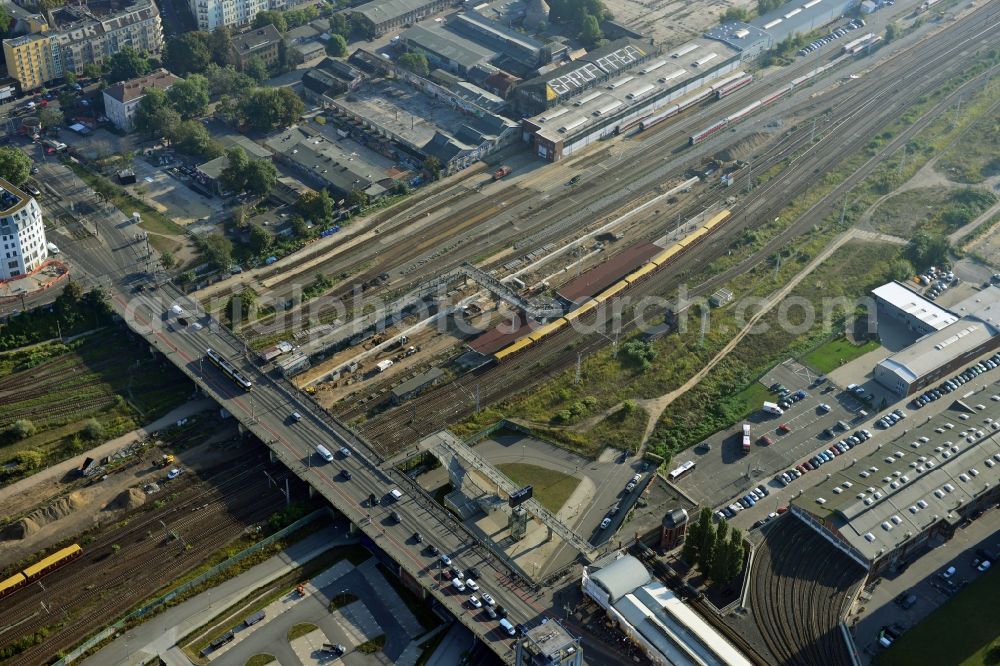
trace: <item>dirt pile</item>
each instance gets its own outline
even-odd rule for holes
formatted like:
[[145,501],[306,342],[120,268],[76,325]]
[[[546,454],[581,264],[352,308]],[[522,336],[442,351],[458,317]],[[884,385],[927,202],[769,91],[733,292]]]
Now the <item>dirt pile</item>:
[[74,492],[58,498],[49,504],[33,511],[21,518],[5,526],[0,531],[0,540],[18,540],[23,539],[34,534],[45,525],[56,521],[74,512],[87,504],[85,496],[78,492]]
[[147,495],[139,488],[132,487],[126,490],[121,493],[105,507],[105,510],[112,510],[133,509],[143,505]]

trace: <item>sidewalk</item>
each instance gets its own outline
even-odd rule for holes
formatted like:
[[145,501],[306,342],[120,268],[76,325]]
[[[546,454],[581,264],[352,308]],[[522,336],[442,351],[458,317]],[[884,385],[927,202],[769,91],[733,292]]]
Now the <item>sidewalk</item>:
[[[147,622],[126,632],[83,662],[87,666],[107,666],[111,665],[130,666],[144,663],[171,650],[180,638],[212,620],[214,616],[240,600],[255,589],[282,576],[334,546],[355,542],[331,526],[295,544],[282,553],[205,592],[198,595],[154,617]],[[171,652],[171,663],[177,664],[178,649]]]
[[69,472],[80,467],[84,460],[89,457],[97,459],[108,455],[143,437],[172,425],[182,418],[186,418],[204,410],[213,408],[216,404],[210,399],[206,398],[188,402],[176,408],[162,417],[145,426],[102,444],[84,453],[44,469],[35,474],[0,489],[0,505],[8,505],[10,498],[21,494],[36,485],[54,479],[61,479]]

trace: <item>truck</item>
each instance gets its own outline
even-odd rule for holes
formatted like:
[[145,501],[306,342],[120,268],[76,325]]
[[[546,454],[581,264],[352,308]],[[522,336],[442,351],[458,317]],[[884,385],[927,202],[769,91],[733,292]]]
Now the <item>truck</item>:
[[773,415],[777,416],[783,414],[783,410],[776,404],[772,402],[764,402],[762,406],[762,410],[767,413]]
[[493,176],[493,181],[499,180],[508,175],[512,172],[511,167],[507,166],[502,166],[494,171]]
[[750,428],[749,424],[744,423],[742,427],[743,428],[742,441],[742,448],[744,453],[748,453],[751,447]]
[[376,365],[376,372],[379,373],[385,372],[387,370],[394,364],[393,360],[386,359],[386,360],[379,361]]

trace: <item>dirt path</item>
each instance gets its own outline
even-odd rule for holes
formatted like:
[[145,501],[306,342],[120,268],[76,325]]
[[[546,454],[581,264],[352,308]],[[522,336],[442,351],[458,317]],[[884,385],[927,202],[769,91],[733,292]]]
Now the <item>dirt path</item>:
[[644,409],[649,415],[642,441],[640,455],[664,410],[675,400],[696,385],[740,343],[764,315],[777,305],[806,277],[843,245],[853,239],[875,240],[906,244],[905,240],[883,234],[878,234],[851,229],[838,236],[784,286],[769,297],[763,306],[750,318],[746,324],[707,364],[680,387],[658,398],[635,400],[636,404]]
[[57,493],[64,477],[82,464],[87,457],[96,458],[107,456],[130,443],[151,433],[165,428],[179,420],[213,407],[214,403],[206,398],[185,403],[150,424],[109,441],[75,457],[44,469],[35,474],[0,489],[0,504],[4,515],[16,515],[35,506]]
[[[975,230],[980,224],[984,223],[1000,211],[1000,200],[992,206],[966,225],[951,233],[948,237],[949,242],[954,246],[965,236]],[[963,247],[960,249],[966,249]]]

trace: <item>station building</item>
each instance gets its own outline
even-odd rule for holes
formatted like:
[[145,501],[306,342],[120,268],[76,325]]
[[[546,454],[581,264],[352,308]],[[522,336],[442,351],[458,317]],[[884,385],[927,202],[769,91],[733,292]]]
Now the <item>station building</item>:
[[[912,303],[902,298],[891,299],[898,307],[886,308],[891,317],[894,313],[908,325],[921,331],[927,328],[929,332],[904,349],[879,362],[874,369],[874,378],[880,384],[900,396],[911,395],[946,379],[964,366],[970,364],[973,359],[1000,348],[1000,288],[991,286],[956,304],[950,311],[925,301],[941,312],[934,311],[919,302]],[[887,284],[874,291],[884,290]]]
[[582,583],[584,592],[607,612],[608,617],[618,625],[630,640],[640,647],[654,664],[677,666],[750,666],[751,662],[701,617],[660,582],[652,577],[641,562],[631,555],[616,552],[584,569]]
[[738,69],[741,63],[740,52],[722,42],[698,38],[668,53],[657,55],[628,40],[614,52],[586,61],[573,61],[573,71],[562,72],[562,67],[541,80],[526,82],[524,90],[518,88],[522,109],[528,99],[532,108],[546,107],[542,111],[522,121],[522,138],[539,156],[552,162],[567,157],[591,144],[637,124],[641,119],[698,92],[714,81]]
[[376,37],[392,29],[402,27],[407,24],[412,24],[425,17],[455,4],[454,0],[372,0],[354,8],[351,12],[351,17]]
[[1000,493],[1000,403],[979,396],[956,400],[951,408],[909,429],[899,426],[897,439],[884,444],[803,493],[791,503],[790,512],[804,521],[837,547],[867,569],[869,579],[897,569],[922,554],[938,538],[947,539],[959,524],[998,502]]

